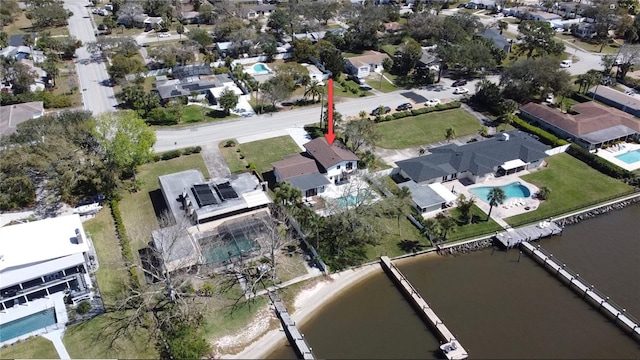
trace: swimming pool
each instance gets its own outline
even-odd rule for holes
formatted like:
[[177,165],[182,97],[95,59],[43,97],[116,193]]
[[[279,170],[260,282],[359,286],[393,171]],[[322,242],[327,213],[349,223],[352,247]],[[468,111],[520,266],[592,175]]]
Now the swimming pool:
[[255,73],[260,73],[269,72],[271,71],[266,65],[262,63],[258,63],[258,64],[253,65],[253,69]]
[[366,200],[370,199],[372,197],[370,193],[366,189],[362,189],[356,194],[351,194],[337,199],[337,206],[344,208],[355,205],[361,203]]
[[[512,198],[526,198],[531,196],[530,190],[519,182],[515,182],[506,185],[500,186],[494,186],[502,189],[505,194],[505,200]],[[495,187],[478,187],[469,189],[469,192],[475,195],[479,198],[485,202],[489,203],[488,196],[489,192]]]
[[0,342],[2,342],[19,337],[37,330],[56,324],[55,310],[51,308],[40,312],[12,321],[0,326]]
[[622,161],[627,164],[633,164],[637,162],[640,162],[640,149],[635,149],[637,150],[627,152],[616,156],[614,157],[621,161]]

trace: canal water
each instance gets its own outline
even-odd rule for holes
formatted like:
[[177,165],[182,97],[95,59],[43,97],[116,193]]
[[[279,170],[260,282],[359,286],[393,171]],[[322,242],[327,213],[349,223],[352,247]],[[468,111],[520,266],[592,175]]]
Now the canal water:
[[[508,252],[488,249],[483,251],[452,257],[429,255],[400,262],[398,266],[468,351],[471,358],[620,358],[640,359],[640,345],[530,258],[515,249]],[[355,286],[327,305],[300,329],[318,358],[439,358],[437,338],[423,323],[385,274],[380,272]],[[640,319],[640,204],[565,228],[564,235],[542,240],[540,244],[634,316]],[[295,358],[292,348],[284,344],[268,358]]]

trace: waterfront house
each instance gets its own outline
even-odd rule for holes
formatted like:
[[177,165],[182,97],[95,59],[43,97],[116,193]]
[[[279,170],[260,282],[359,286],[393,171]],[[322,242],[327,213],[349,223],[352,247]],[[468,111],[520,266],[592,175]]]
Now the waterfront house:
[[[67,313],[67,303],[75,305],[82,301],[93,299],[93,285],[89,274],[97,269],[96,258],[92,243],[85,233],[79,214],[78,214],[0,227],[0,277],[2,281],[0,288],[0,333],[4,333],[0,344],[7,344],[26,337],[47,331],[48,327],[58,324],[62,326],[69,320]],[[23,322],[27,324],[18,325]]]
[[413,207],[421,214],[431,214],[436,213],[455,203],[456,197],[454,194],[439,183],[420,185],[411,180],[406,182],[398,184],[398,186],[407,188],[411,194]]
[[541,104],[529,103],[520,107],[521,116],[535,125],[556,134],[558,137],[570,140],[588,150],[593,150],[629,138],[637,138],[640,134],[640,122],[631,115],[616,109],[592,101],[574,105],[569,113],[563,113],[557,109]]
[[541,143],[529,134],[521,131],[511,131],[498,134],[493,138],[487,140],[460,145],[450,144],[430,149],[430,154],[397,162],[401,175],[420,184],[430,184],[465,178],[474,183],[482,182],[489,177],[515,173],[523,170],[534,169],[543,165],[544,159],[548,156],[545,151],[550,148]]

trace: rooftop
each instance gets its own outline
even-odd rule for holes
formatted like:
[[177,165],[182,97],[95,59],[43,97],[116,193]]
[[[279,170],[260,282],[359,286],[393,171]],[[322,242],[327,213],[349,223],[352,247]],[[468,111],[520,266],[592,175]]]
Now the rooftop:
[[537,16],[546,20],[551,20],[560,19],[563,17],[557,14],[539,11],[534,11],[536,12],[531,12],[531,16]]
[[506,47],[510,46],[510,41],[497,30],[489,28],[487,28],[482,32],[477,35],[479,36],[488,39],[492,40],[497,47],[501,50],[505,48]]
[[284,180],[302,175],[316,173],[320,173],[320,171],[315,160],[306,154],[297,154],[293,155],[287,156],[280,161],[272,163],[273,168],[278,171],[280,177]]
[[640,121],[636,120],[633,115],[628,114],[617,109],[610,107],[592,101],[574,105],[571,110],[576,113],[575,115],[562,113],[558,110],[545,105],[534,103],[528,103],[521,107],[521,110],[532,115],[573,135],[593,143],[597,143],[640,132]]
[[[85,252],[89,250],[86,236],[79,215],[64,216],[9,226],[0,227],[0,272],[5,276],[4,272],[15,270],[26,271],[22,267],[42,262]],[[76,234],[76,230],[80,234],[81,240]]]
[[35,102],[31,102],[4,106],[0,107],[0,137],[11,135],[17,130],[17,125],[30,119],[38,118],[42,116],[44,112],[43,101],[37,101]]
[[325,176],[319,173],[311,173],[297,176],[286,179],[285,181],[290,183],[293,186],[299,189],[304,192],[304,191],[322,186],[330,185],[331,183]]
[[357,161],[358,157],[350,151],[344,147],[342,143],[337,140],[333,142],[332,146],[329,146],[325,137],[319,137],[303,145],[308,152],[313,156],[320,165],[326,169],[336,165],[341,162],[346,161]]
[[413,181],[408,181],[397,185],[401,187],[406,187],[411,192],[412,198],[418,207],[423,208],[427,208],[436,205],[443,204],[447,202],[447,200],[441,196],[428,185],[422,186]]
[[549,147],[541,143],[525,132],[517,131],[509,131],[507,141],[501,135],[487,140],[460,145],[452,144],[430,149],[430,154],[397,162],[398,166],[413,180],[418,183],[460,172],[468,171],[479,177],[493,172],[495,168],[511,160],[519,159],[526,163],[536,161],[547,157],[546,151]]
[[592,95],[595,93],[597,95],[610,100],[627,107],[636,111],[640,111],[640,100],[630,95],[625,94],[619,91],[609,87],[605,86],[596,86],[589,89],[589,94]]
[[386,54],[375,51],[369,50],[370,51],[365,51],[362,55],[348,58],[346,60],[350,62],[353,66],[359,67],[365,65],[376,64],[380,64],[386,58],[390,57]]
[[[250,173],[244,173],[221,179],[216,179],[206,182],[200,170],[187,170],[181,172],[160,176],[159,183],[169,208],[176,219],[186,215],[194,215],[197,222],[212,218],[218,218],[231,213],[263,206],[272,202],[262,188],[259,179]],[[187,206],[183,206],[183,198]]]

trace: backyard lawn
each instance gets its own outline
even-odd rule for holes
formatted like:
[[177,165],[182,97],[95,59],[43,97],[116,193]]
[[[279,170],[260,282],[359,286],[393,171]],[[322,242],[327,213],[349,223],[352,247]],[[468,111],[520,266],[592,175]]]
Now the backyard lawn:
[[120,204],[120,208],[127,233],[132,242],[132,250],[136,251],[147,246],[150,237],[151,231],[158,227],[156,215],[151,199],[152,192],[162,198],[159,188],[158,181],[159,176],[176,172],[193,169],[199,169],[205,178],[209,177],[208,171],[200,154],[194,154],[169,160],[146,164],[140,167],[137,178],[142,181],[141,189],[136,193],[128,194],[123,194]]
[[301,152],[301,150],[294,140],[288,135],[278,137],[255,141],[247,143],[239,144],[234,140],[236,145],[232,147],[225,147],[226,141],[220,142],[220,149],[232,173],[248,172],[247,166],[251,163],[255,164],[257,173],[261,174],[273,170],[271,163],[281,160],[283,156],[296,154]]
[[382,137],[376,145],[383,148],[392,149],[401,149],[428,144],[445,140],[446,129],[450,127],[454,129],[458,137],[477,133],[481,126],[475,118],[462,109],[454,109],[450,110],[434,112],[381,123],[377,125],[378,131]]
[[33,337],[5,348],[0,348],[0,359],[58,359],[60,358],[52,342],[45,338],[39,336],[37,337]]
[[[481,221],[464,225],[459,225],[451,232],[447,236],[447,241],[453,241],[472,238],[491,233],[495,231],[502,230],[502,227],[492,219],[486,222],[487,214],[475,205],[471,208],[471,217],[478,217]],[[450,213],[453,218],[457,220],[460,216],[460,212],[457,208],[453,208]]]
[[83,224],[86,232],[91,238],[95,247],[98,256],[99,268],[96,274],[99,289],[106,306],[112,305],[119,292],[124,286],[128,280],[120,246],[115,233],[115,226],[108,206],[106,206],[92,219],[87,221]]
[[547,158],[548,167],[530,174],[522,176],[522,179],[539,187],[545,186],[550,189],[549,199],[542,202],[539,208],[535,211],[515,216],[505,219],[509,224],[521,224],[525,222],[533,222],[550,217],[554,217],[575,209],[589,203],[594,202],[632,190],[630,186],[599,172],[569,155],[564,153]]
[[407,205],[403,214],[400,219],[400,232],[398,228],[398,219],[395,217],[385,217],[381,216],[376,219],[378,226],[382,228],[383,239],[379,245],[367,247],[367,256],[369,261],[377,260],[381,256],[385,255],[390,257],[394,257],[406,254],[408,252],[400,248],[399,243],[404,240],[412,241],[416,241],[424,247],[421,250],[431,246],[429,240],[425,237],[421,235],[419,230],[406,218],[406,215],[414,213],[411,207]]
[[140,329],[133,333],[121,334],[115,334],[116,326],[110,323],[110,318],[111,314],[107,313],[68,327],[63,338],[63,342],[71,358],[78,359],[119,358],[136,359],[157,359],[158,355],[151,336],[147,331]]

